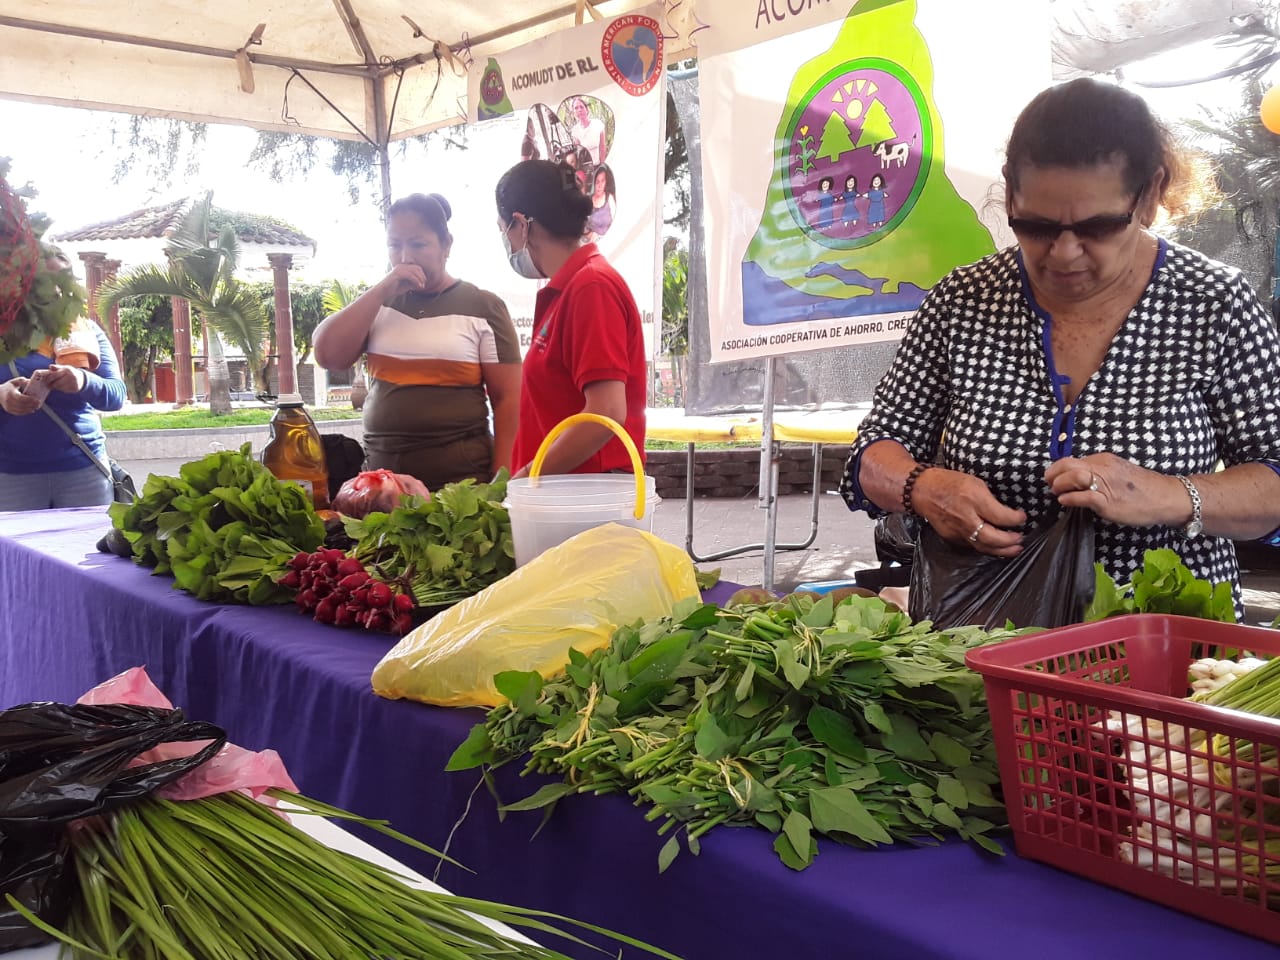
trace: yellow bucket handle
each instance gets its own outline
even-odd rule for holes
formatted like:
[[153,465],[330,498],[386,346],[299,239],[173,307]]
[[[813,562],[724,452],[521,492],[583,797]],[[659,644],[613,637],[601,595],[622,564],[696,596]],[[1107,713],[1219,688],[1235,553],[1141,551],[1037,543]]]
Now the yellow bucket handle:
[[645,491],[645,477],[640,456],[629,434],[614,419],[595,414],[583,412],[567,417],[549,431],[536,453],[529,470],[529,479],[534,480],[539,476],[546,455],[555,439],[568,429],[576,424],[589,422],[604,426],[611,430],[623,444],[631,459],[635,478],[636,496],[634,516],[637,520],[643,518],[646,504]]

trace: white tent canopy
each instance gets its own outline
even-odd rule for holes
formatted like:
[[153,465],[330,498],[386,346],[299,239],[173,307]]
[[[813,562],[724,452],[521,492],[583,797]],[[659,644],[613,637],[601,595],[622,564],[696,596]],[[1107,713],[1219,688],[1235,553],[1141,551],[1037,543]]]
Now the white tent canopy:
[[[443,0],[425,4],[401,0],[150,0],[134,4],[93,0],[0,0],[0,97],[193,120],[236,123],[260,129],[364,140],[378,146],[464,119],[467,64],[570,26],[588,16],[614,17],[654,3],[650,0]],[[1275,29],[1278,0],[1051,0],[1055,62],[1059,76],[1107,70],[1199,38],[1219,36],[1252,24]],[[665,0],[664,26],[668,61],[687,55],[698,21],[696,0]],[[767,0],[773,10],[792,9],[793,4]],[[756,8],[755,0],[742,0],[744,8]]]
[[[426,4],[394,0],[152,0],[135,4],[97,0],[0,0],[0,97],[184,119],[245,124],[260,129],[369,141],[379,145],[462,120],[465,112],[466,63],[574,25],[578,17],[592,15],[593,5],[579,0],[444,0]],[[595,13],[610,17],[636,10],[653,0],[595,0]]]

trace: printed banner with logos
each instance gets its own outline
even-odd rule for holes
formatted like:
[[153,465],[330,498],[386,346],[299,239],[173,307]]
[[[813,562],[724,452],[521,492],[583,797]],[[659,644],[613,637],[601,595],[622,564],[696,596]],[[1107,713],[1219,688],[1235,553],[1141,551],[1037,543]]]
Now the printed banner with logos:
[[[629,284],[644,320],[646,351],[651,357],[654,344],[654,317],[660,306],[663,146],[665,116],[664,5],[659,3],[632,13],[588,23],[474,63],[470,69],[468,111],[469,131],[468,154],[492,172],[486,197],[490,211],[487,222],[494,223],[493,188],[502,172],[518,161],[539,158],[572,164],[583,192],[592,198],[594,207],[586,233]],[[536,285],[512,275],[497,283],[480,283],[505,298],[525,349],[530,341]]]
[[[897,339],[930,287],[956,266],[978,259],[1013,241],[1004,219],[1000,178],[1004,145],[1016,115],[1032,96],[1050,83],[1049,12],[1045,0],[990,0],[976,17],[974,5],[945,0],[698,0],[698,46],[712,361],[716,362]],[[991,49],[997,36],[1015,41]]]

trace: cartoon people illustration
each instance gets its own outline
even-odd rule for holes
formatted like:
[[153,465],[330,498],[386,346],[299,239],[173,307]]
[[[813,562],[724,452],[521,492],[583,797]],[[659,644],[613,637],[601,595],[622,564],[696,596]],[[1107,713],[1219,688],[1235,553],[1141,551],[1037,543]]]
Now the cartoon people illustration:
[[819,217],[817,226],[824,229],[832,226],[834,221],[834,209],[835,197],[832,192],[834,181],[830,176],[825,176],[820,179],[818,200],[819,206]]
[[607,164],[601,164],[595,168],[593,176],[592,211],[587,220],[585,238],[589,242],[594,243],[608,231],[613,221],[616,210],[616,184],[613,172]]
[[872,177],[868,191],[865,195],[869,202],[867,213],[867,219],[870,226],[874,228],[883,225],[885,218],[885,201],[889,194],[885,187],[884,177],[878,173]]
[[843,201],[842,214],[842,224],[847,228],[857,224],[858,220],[858,212],[855,204],[858,197],[856,176],[850,175],[845,178],[844,190],[839,199]]
[[575,141],[589,152],[592,164],[597,165],[605,161],[607,152],[606,129],[604,121],[591,115],[588,105],[582,97],[574,97],[571,103],[571,110],[577,122],[573,126],[571,131]]

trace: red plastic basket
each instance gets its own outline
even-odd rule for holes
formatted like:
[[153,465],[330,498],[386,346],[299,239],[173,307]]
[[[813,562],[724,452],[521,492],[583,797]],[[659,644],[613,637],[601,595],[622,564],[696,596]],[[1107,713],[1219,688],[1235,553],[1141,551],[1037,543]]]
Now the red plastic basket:
[[1188,666],[1199,657],[1236,658],[1243,649],[1263,658],[1280,655],[1280,631],[1154,614],[1122,617],[1034,634],[968,652],[967,664],[984,677],[1005,800],[1019,854],[1280,944],[1280,852],[1266,854],[1266,841],[1280,845],[1280,722],[1186,701]]

